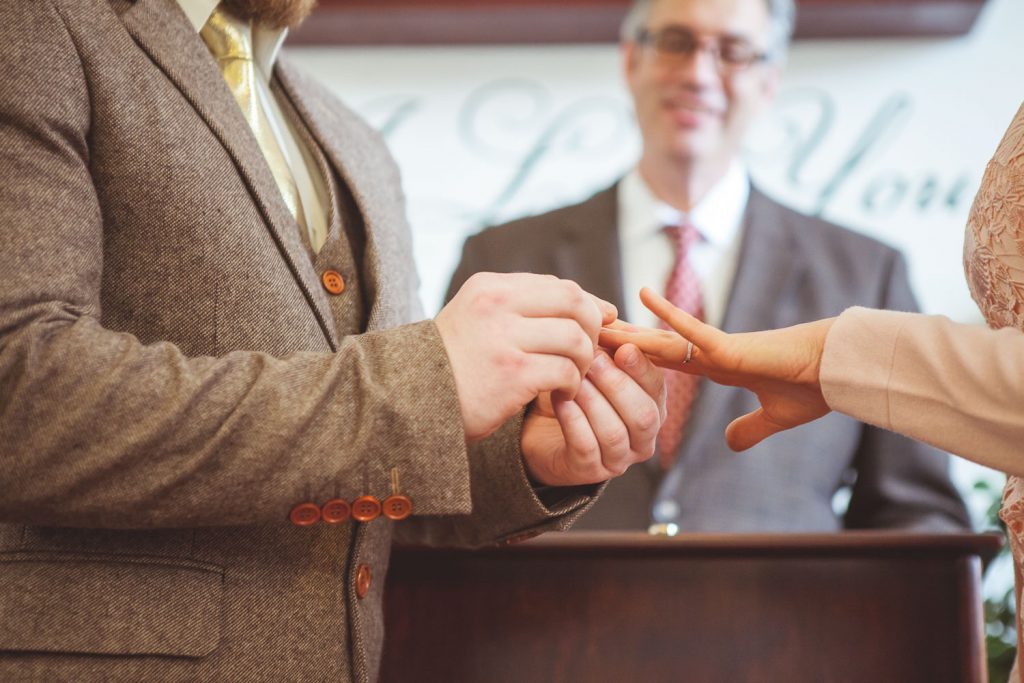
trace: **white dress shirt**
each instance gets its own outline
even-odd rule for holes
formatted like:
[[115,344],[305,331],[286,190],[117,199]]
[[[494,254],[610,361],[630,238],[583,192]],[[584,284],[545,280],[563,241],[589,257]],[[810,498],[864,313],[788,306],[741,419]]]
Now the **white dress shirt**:
[[[294,179],[310,234],[326,234],[327,230],[329,198],[326,183],[311,152],[302,142],[302,137],[292,126],[270,88],[273,67],[288,29],[273,29],[258,25],[251,28],[251,33],[258,94],[262,106]],[[221,1],[219,0],[177,0],[180,6],[198,34]],[[242,21],[232,19],[238,29],[250,34],[250,27]]]
[[631,169],[618,186],[618,232],[626,310],[619,313],[633,324],[654,327],[658,324],[657,318],[645,308],[639,299],[639,290],[645,286],[663,294],[675,261],[674,245],[663,227],[688,222],[697,229],[701,237],[689,250],[688,257],[699,278],[703,294],[705,321],[714,326],[721,326],[738,261],[743,219],[750,193],[749,175],[742,163],[735,161],[720,182],[716,184],[702,201],[687,214],[661,201],[654,196],[637,168]]

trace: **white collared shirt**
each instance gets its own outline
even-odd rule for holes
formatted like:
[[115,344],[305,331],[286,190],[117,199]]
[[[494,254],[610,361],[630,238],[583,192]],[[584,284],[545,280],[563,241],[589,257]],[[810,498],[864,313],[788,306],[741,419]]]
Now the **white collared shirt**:
[[635,167],[621,180],[618,189],[618,232],[626,310],[620,313],[628,321],[638,325],[653,327],[658,325],[658,319],[645,308],[639,299],[639,290],[646,286],[662,294],[675,262],[674,247],[670,237],[663,231],[664,226],[680,224],[686,220],[696,227],[701,237],[689,250],[688,257],[700,280],[704,302],[705,321],[714,326],[721,326],[738,262],[743,220],[750,193],[749,175],[741,162],[735,160],[723,178],[716,184],[702,201],[687,214],[657,199]]
[[[278,143],[292,172],[306,220],[309,224],[310,233],[326,234],[328,217],[326,208],[329,202],[326,181],[317,170],[317,164],[309,149],[301,142],[302,138],[292,126],[270,88],[273,68],[287,33],[287,28],[273,29],[256,24],[251,31],[258,95]],[[200,31],[219,4],[221,0],[177,0],[196,32]],[[248,33],[251,28],[240,21],[232,19],[238,30]]]

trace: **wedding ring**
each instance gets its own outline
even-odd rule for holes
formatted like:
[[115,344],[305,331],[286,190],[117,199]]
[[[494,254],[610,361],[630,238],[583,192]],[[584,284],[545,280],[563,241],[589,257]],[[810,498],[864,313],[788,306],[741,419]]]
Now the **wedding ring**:
[[688,341],[688,343],[686,355],[681,364],[686,364],[690,362],[692,357],[692,353],[694,346],[692,341]]

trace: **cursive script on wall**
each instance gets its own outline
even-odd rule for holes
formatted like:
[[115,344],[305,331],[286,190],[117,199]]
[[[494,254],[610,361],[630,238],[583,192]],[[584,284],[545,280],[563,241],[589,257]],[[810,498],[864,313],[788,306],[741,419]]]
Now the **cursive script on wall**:
[[[874,161],[896,143],[912,119],[913,105],[911,96],[904,92],[893,93],[881,100],[870,117],[861,123],[835,165],[826,173],[810,174],[807,169],[813,158],[828,146],[841,144],[839,139],[847,137],[837,124],[837,106],[833,97],[821,88],[803,88],[786,91],[781,94],[765,126],[759,127],[760,134],[748,141],[748,155],[754,165],[773,159],[784,168],[784,183],[801,195],[811,199],[812,213],[819,215],[829,209],[842,192],[856,193],[858,208],[869,222],[887,218],[901,209],[922,212],[937,209],[958,213],[964,211],[979,176],[962,170],[950,169],[923,172],[881,167]],[[764,139],[774,140],[773,144],[763,145]]]
[[[745,154],[756,176],[766,174],[802,199],[815,215],[827,212],[841,198],[852,199],[865,224],[882,223],[902,210],[916,212],[943,211],[955,217],[965,212],[980,175],[951,167],[926,171],[884,166],[885,153],[904,135],[915,114],[911,95],[895,91],[881,98],[866,119],[841,125],[836,98],[820,87],[784,89],[771,112],[750,134]],[[457,147],[449,158],[490,166],[500,171],[501,183],[453,198],[448,205],[456,223],[471,229],[498,221],[519,206],[531,204],[523,193],[539,191],[529,180],[546,173],[558,174],[558,167],[590,157],[602,171],[593,177],[580,176],[576,181],[586,190],[627,169],[624,165],[611,169],[600,168],[602,158],[621,158],[624,146],[634,145],[635,133],[629,103],[622,97],[595,94],[565,101],[539,80],[508,78],[484,82],[461,95],[446,122],[452,131],[421,130],[404,141],[437,134],[448,135]],[[424,96],[394,94],[365,103],[359,110],[392,142],[399,131],[415,127],[426,105]],[[415,177],[407,178],[409,191],[415,201],[417,183]],[[459,168],[449,168],[453,183],[463,181]],[[822,170],[821,157],[836,159]]]

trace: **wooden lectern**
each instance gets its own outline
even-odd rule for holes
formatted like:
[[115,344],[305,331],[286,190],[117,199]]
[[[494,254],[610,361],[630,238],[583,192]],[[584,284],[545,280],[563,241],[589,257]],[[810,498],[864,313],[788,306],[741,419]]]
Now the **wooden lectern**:
[[732,683],[982,683],[986,681],[980,576],[982,561],[991,558],[1003,542],[999,535],[911,535],[888,532],[852,532],[830,535],[678,535],[580,533],[550,534],[516,546],[474,551],[396,549],[384,595],[387,627],[381,683],[435,682],[454,683],[655,683],[659,682]]

